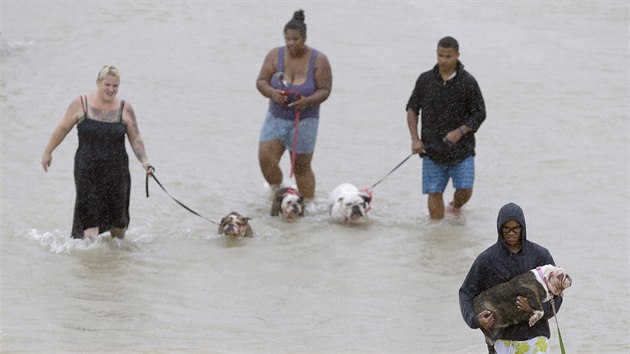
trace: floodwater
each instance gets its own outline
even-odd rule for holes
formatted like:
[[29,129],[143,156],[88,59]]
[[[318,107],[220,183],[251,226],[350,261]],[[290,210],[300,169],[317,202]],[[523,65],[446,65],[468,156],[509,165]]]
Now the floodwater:
[[[525,209],[529,239],[545,246],[575,280],[557,317],[567,353],[625,353],[630,351],[629,213],[628,1],[538,2],[442,2],[420,1],[365,2],[55,1],[1,1],[2,71],[0,101],[2,125],[1,352],[71,352],[426,353],[484,353],[482,332],[468,328],[460,316],[457,292],[475,256],[496,241],[496,215],[503,203],[516,202]],[[50,172],[43,172],[39,159],[51,133],[73,97],[94,90],[97,71],[108,62],[120,67],[122,78],[119,96],[133,103],[150,160],[168,193],[213,221],[234,210],[253,218],[254,239],[231,241],[217,235],[215,225],[184,210],[153,182],[146,199],[143,171],[129,148],[132,175],[131,226],[124,241],[113,241],[105,235],[96,242],[69,239],[74,201],[72,166],[77,142],[75,129],[55,151]],[[404,107],[418,75],[434,66],[436,42],[447,34],[460,40],[460,59],[480,83],[489,115],[478,133],[475,192],[462,214],[431,223],[420,188],[421,160],[412,157],[375,188],[370,223],[356,228],[331,223],[326,213],[326,196],[337,184],[348,182],[364,188],[381,179],[411,152]],[[334,73],[333,95],[322,105],[319,135],[313,165],[317,177],[316,212],[290,224],[269,216],[270,199],[257,163],[257,139],[268,102],[255,90],[255,78],[269,49],[283,44],[282,28],[297,8],[305,9],[309,44],[328,55]],[[556,322],[552,320],[552,349],[559,354]],[[290,184],[287,155],[281,164]]]

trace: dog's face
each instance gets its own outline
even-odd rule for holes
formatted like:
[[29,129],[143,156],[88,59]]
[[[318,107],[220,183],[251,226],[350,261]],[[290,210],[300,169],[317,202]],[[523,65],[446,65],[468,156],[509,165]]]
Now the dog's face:
[[297,219],[299,217],[304,216],[304,200],[300,193],[294,188],[287,187],[278,189],[275,193],[271,211],[271,216],[280,216],[289,220]]
[[551,293],[558,296],[562,296],[564,290],[568,288],[572,285],[572,281],[571,277],[567,274],[564,268],[552,266],[553,265],[547,265],[542,267],[543,274],[547,284]]
[[250,218],[243,216],[236,212],[231,212],[231,213],[222,218],[221,222],[218,229],[218,235],[224,235],[234,237],[253,237],[253,232],[251,226],[249,223]]
[[332,207],[331,212],[335,218],[343,217],[344,222],[357,222],[362,220],[366,217],[370,207],[371,197],[367,191],[363,190],[359,190],[353,186],[348,184],[344,184],[334,189],[333,194],[336,199]]
[[343,196],[338,200],[345,216],[351,221],[355,221],[365,216],[370,202],[370,197],[364,192],[360,192],[352,195]]

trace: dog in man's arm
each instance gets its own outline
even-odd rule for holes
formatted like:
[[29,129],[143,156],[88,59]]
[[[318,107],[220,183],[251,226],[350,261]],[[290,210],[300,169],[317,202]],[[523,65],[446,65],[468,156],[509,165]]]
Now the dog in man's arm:
[[[544,313],[542,304],[551,300],[554,295],[563,296],[563,291],[572,285],[572,278],[566,273],[565,269],[551,265],[545,265],[516,276],[506,282],[497,285],[482,292],[473,299],[473,310],[478,315],[487,309],[495,318],[494,327],[489,329],[481,328],[485,336],[487,344],[492,347],[497,339],[497,337],[503,328],[522,322],[528,321],[530,327],[543,317]],[[529,313],[518,309],[515,303],[519,296],[526,297],[534,313]]]

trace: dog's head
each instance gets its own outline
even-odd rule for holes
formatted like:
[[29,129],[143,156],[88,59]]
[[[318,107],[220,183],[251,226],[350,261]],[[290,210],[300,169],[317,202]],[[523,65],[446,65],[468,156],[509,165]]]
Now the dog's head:
[[297,189],[288,187],[278,189],[275,193],[271,211],[271,216],[281,216],[286,219],[291,220],[304,216],[304,199]]
[[250,217],[245,217],[236,212],[232,212],[222,218],[222,219],[218,229],[218,234],[221,235],[223,234],[227,236],[238,237],[253,237],[253,232],[251,226],[249,223]]
[[348,221],[355,222],[360,220],[366,216],[370,208],[371,196],[369,192],[365,190],[358,190],[356,191],[349,191],[348,193],[344,193],[337,201],[339,204],[343,214]]
[[542,267],[541,266],[545,280],[549,288],[549,291],[555,295],[559,296],[563,296],[563,291],[568,288],[572,285],[572,279],[567,273],[564,268],[558,267],[551,265],[546,265]]

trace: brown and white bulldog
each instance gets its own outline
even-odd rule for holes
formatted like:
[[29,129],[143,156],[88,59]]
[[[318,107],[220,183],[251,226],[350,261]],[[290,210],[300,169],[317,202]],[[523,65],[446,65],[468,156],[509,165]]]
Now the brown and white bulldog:
[[280,216],[287,220],[294,220],[300,217],[304,216],[304,199],[297,189],[292,187],[283,187],[275,191],[271,208],[271,216]]
[[232,212],[222,218],[222,219],[218,229],[218,234],[233,237],[253,237],[253,229],[249,223],[250,217],[245,217],[236,212]]
[[[572,285],[572,278],[566,273],[565,269],[551,265],[545,265],[526,273],[518,275],[506,282],[497,285],[482,292],[473,299],[474,312],[478,315],[485,310],[490,311],[495,319],[494,327],[488,330],[481,328],[485,336],[487,345],[493,346],[501,329],[521,322],[528,321],[530,327],[543,317],[544,313],[542,304],[551,300],[554,295],[563,296],[563,291]],[[515,303],[518,296],[526,297],[533,310],[533,314],[518,309]]]

